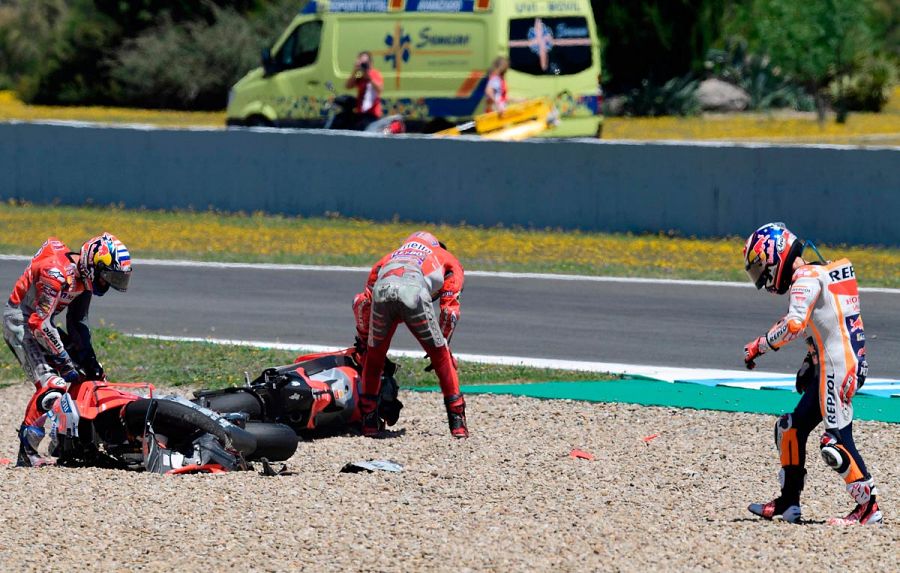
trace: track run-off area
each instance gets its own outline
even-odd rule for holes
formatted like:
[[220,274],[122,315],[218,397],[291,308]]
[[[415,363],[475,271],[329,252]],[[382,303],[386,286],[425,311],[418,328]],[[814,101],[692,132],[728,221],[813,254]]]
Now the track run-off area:
[[[895,572],[900,566],[895,501],[900,472],[895,451],[900,425],[868,420],[858,425],[857,440],[879,485],[886,526],[849,531],[824,525],[827,517],[846,514],[852,504],[836,474],[819,462],[812,440],[803,509],[807,527],[761,521],[746,512],[747,503],[768,500],[777,487],[777,461],[772,446],[772,415],[699,410],[697,405],[638,406],[630,403],[549,400],[473,393],[466,397],[471,439],[450,440],[439,394],[406,391],[399,432],[387,439],[371,440],[350,434],[303,442],[288,464],[294,475],[265,479],[251,472],[178,478],[95,469],[5,469],[0,472],[0,518],[8,543],[0,543],[0,561],[10,570],[62,570],[75,561],[91,570],[203,571],[214,570],[295,571],[307,569],[393,571],[633,571],[842,569]],[[713,372],[723,376],[742,368],[742,345],[784,314],[787,301],[741,285],[696,282],[536,276],[469,272],[463,299],[463,317],[452,345],[461,359],[603,369],[617,364],[621,370],[665,379]],[[93,302],[91,321],[133,334],[314,348],[348,346],[354,333],[350,301],[363,284],[367,270],[137,260],[129,292],[109,294]],[[892,377],[899,372],[900,293],[878,290],[862,292],[873,377]],[[14,428],[31,390],[20,384],[0,388],[0,456],[13,457],[17,448]],[[803,357],[802,343],[762,358],[759,367],[775,376],[791,376]],[[339,474],[347,461],[391,458],[405,467],[402,473]],[[6,257],[0,261],[0,284],[12,285],[26,264],[24,257]],[[421,356],[409,334],[399,328],[396,349]],[[56,528],[34,528],[35,520],[53,513]],[[593,462],[568,456],[576,447],[595,456]],[[605,384],[624,389],[638,381]],[[675,384],[651,383],[674,390]]]

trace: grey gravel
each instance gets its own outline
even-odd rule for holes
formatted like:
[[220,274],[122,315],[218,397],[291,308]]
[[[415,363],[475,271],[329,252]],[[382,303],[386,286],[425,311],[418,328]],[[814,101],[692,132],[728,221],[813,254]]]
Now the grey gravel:
[[[897,454],[900,426],[862,421],[856,425],[858,443],[878,481],[886,523],[883,527],[840,528],[823,525],[828,516],[844,514],[853,506],[838,477],[821,463],[812,437],[804,514],[814,522],[806,527],[758,520],[745,511],[748,501],[766,501],[777,492],[777,462],[772,443],[772,416],[489,396],[469,396],[470,440],[451,440],[439,395],[405,392],[401,432],[382,441],[346,436],[302,443],[290,465],[296,475],[269,479],[251,473],[173,477],[91,469],[0,467],[0,569],[7,571],[298,571],[558,571],[796,570],[806,566],[825,571],[899,571],[900,554],[893,502],[900,471]],[[15,432],[30,391],[19,384],[0,390],[0,457],[15,458]],[[404,466],[403,473],[338,473],[348,461],[373,458],[395,460]],[[595,454],[595,462],[568,457],[573,447]]]

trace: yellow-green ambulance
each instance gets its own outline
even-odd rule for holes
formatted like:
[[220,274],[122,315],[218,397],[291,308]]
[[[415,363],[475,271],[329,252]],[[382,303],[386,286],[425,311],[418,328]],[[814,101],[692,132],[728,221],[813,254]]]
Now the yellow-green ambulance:
[[550,97],[561,114],[560,124],[549,136],[598,136],[602,120],[601,107],[599,43],[589,0],[309,0],[270,50],[264,51],[263,66],[251,71],[231,89],[226,119],[229,125],[263,125],[291,127],[322,127],[327,119],[332,84],[342,91],[359,52],[368,50],[373,56],[373,65],[385,78],[382,97],[385,114],[402,113],[410,130],[432,132],[483,113],[487,69],[497,56],[508,56],[511,68],[506,75],[510,100]]

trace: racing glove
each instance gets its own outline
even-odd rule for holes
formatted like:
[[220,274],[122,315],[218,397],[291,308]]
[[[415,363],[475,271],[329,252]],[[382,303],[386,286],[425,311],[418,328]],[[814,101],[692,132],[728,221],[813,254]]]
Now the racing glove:
[[78,371],[74,363],[67,352],[63,351],[62,353],[54,356],[48,357],[48,362],[67,383],[72,383],[80,381],[81,375]]
[[764,335],[754,340],[744,346],[744,360],[746,368],[751,370],[755,368],[755,359],[766,352],[770,348]]
[[847,375],[844,379],[841,385],[839,396],[843,403],[848,404],[855,394],[858,388],[858,382],[856,376],[852,375]]

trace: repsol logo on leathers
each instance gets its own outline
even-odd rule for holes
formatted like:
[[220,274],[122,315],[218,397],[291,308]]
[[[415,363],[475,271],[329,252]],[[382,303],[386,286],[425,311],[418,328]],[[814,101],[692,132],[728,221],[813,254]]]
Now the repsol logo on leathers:
[[836,424],[837,420],[836,413],[836,401],[834,396],[835,386],[835,379],[833,374],[829,374],[827,378],[826,413],[827,413],[826,420],[831,424]]
[[831,280],[836,282],[845,280],[850,279],[855,277],[855,271],[853,266],[846,266],[839,269],[834,270],[828,273]]

